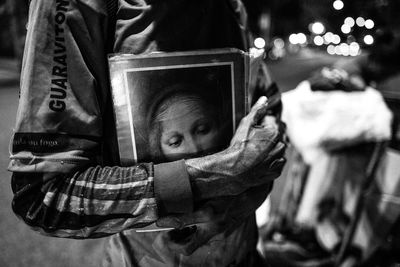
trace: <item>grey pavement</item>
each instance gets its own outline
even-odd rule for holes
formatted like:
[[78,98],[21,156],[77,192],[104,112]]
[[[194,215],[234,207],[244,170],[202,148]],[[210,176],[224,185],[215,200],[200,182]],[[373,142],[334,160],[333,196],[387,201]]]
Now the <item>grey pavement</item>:
[[19,83],[19,68],[20,68],[17,60],[8,58],[0,58],[0,89],[7,86],[18,85]]

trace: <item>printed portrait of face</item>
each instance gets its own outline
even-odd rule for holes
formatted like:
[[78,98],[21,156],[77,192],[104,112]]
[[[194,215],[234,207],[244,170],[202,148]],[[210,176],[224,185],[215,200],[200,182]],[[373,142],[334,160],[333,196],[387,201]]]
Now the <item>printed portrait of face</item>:
[[216,107],[194,90],[186,90],[193,85],[176,85],[163,99],[159,101],[153,112],[151,120],[150,141],[152,152],[157,156],[165,161],[171,161],[186,158],[204,155],[216,151],[221,145],[221,137],[219,117]]

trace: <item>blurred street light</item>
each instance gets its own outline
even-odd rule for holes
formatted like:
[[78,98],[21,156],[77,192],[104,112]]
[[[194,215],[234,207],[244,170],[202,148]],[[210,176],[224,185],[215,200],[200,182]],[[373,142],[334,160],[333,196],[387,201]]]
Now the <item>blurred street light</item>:
[[321,34],[325,32],[325,26],[320,22],[316,22],[311,25],[311,31],[315,34]]
[[363,37],[365,38],[363,39],[365,44],[370,45],[372,45],[374,43],[374,39],[371,35],[367,35]]
[[342,55],[341,49],[339,45],[335,46],[334,50],[335,48],[335,54],[340,55]]
[[298,44],[297,34],[294,34],[294,33],[290,35],[289,38],[289,42],[292,44]]
[[328,45],[327,49],[327,53],[331,55],[334,55],[335,53],[335,46],[333,45]]
[[360,48],[359,44],[356,42],[352,42],[351,44],[350,42],[349,49],[350,56],[357,56],[359,54]]
[[284,40],[280,38],[276,38],[273,42],[274,46],[279,49],[283,49],[285,45],[285,44]]
[[307,42],[307,38],[305,34],[304,33],[300,33],[294,34],[294,33],[289,36],[289,42],[292,44],[305,44]]
[[356,22],[357,26],[362,27],[364,27],[365,23],[365,19],[362,17],[357,17]]
[[365,27],[368,29],[372,29],[374,26],[374,21],[370,19],[367,19],[365,22]]
[[307,43],[307,38],[305,34],[303,33],[299,33],[298,32],[297,37],[299,41],[299,44],[303,44]]
[[324,43],[324,38],[322,36],[316,35],[318,36],[315,36],[313,40],[315,45],[320,46],[322,46]]
[[339,44],[341,40],[340,36],[336,34],[334,34],[333,37],[333,41],[331,41],[335,44]]
[[334,34],[332,32],[328,32],[326,33],[325,33],[323,37],[325,41],[325,43],[327,43],[328,44],[333,42],[334,38]]
[[350,33],[351,29],[351,27],[349,25],[345,24],[344,23],[341,27],[341,31],[345,34],[346,34]]
[[342,55],[345,56],[349,56],[350,54],[350,52],[349,45],[345,43],[341,43],[340,46],[340,50]]
[[333,3],[333,6],[335,10],[339,10],[343,9],[344,5],[343,1],[339,0],[335,0]]
[[259,49],[263,49],[265,47],[266,43],[264,39],[260,37],[259,37],[255,39],[254,42],[254,46]]
[[355,22],[353,18],[351,17],[347,17],[346,19],[345,17],[344,24],[345,24],[349,26],[349,27],[353,27],[355,24]]

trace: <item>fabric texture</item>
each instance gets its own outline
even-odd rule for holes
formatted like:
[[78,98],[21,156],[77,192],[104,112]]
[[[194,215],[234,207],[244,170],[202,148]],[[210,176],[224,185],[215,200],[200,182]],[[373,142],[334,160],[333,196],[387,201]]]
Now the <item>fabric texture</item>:
[[309,81],[304,81],[298,85],[296,89],[282,94],[283,110],[282,119],[287,125],[287,134],[293,144],[303,156],[305,161],[310,164],[319,160],[319,155],[325,151],[331,151],[347,147],[365,142],[373,142],[390,140],[391,136],[391,132],[392,114],[388,108],[379,92],[372,88],[368,87],[365,91],[359,92],[354,92],[332,91],[327,92],[321,91],[311,91]]
[[159,177],[154,182],[155,192],[159,205],[159,215],[174,213],[182,213],[191,212],[193,209],[192,195],[189,178],[184,160],[180,160],[180,161],[164,163],[155,165],[154,169],[155,177]]

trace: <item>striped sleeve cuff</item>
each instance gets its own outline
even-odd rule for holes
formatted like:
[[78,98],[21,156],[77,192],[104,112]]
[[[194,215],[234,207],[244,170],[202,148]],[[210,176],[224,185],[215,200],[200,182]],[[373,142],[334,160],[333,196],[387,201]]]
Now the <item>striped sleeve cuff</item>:
[[154,166],[154,185],[155,195],[159,209],[159,216],[161,216],[173,213],[187,213],[193,211],[193,197],[186,165],[184,160],[158,164]]

